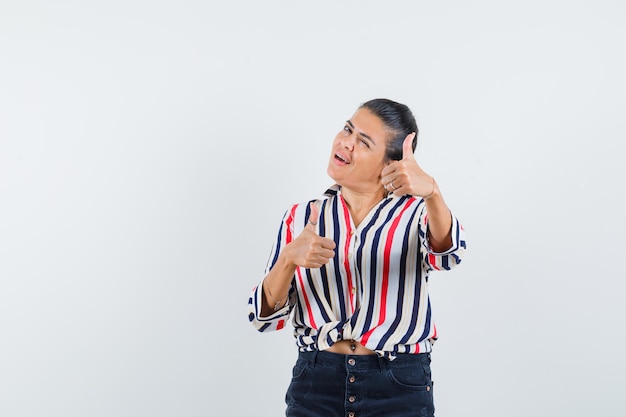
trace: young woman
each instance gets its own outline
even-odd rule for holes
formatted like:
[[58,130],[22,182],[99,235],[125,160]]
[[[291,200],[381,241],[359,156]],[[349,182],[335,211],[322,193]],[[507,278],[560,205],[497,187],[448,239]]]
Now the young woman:
[[434,270],[447,270],[460,263],[465,244],[462,227],[449,210],[434,179],[421,169],[414,157],[418,130],[415,120],[408,106],[386,99],[375,99],[361,105],[333,140],[327,171],[336,184],[321,198],[288,208],[279,228],[263,280],[254,290],[249,301],[249,319],[258,330],[264,332],[282,329],[291,314],[299,356],[293,370],[293,377],[286,396],[287,416],[378,416],[434,416],[434,408],[429,356],[438,332],[432,318],[427,286],[429,273]]

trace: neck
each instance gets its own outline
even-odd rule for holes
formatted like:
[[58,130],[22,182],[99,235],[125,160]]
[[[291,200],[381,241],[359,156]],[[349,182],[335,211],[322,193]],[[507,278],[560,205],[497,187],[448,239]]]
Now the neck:
[[357,227],[374,206],[386,197],[387,192],[381,185],[381,188],[373,191],[356,191],[342,187],[341,193],[348,207],[354,223]]

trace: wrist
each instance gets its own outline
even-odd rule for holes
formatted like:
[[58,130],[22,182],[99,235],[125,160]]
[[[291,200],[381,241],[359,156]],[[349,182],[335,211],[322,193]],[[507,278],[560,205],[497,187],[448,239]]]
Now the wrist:
[[285,246],[281,252],[274,268],[278,267],[282,271],[289,275],[293,275],[295,272],[298,266],[295,260],[294,252],[290,243]]
[[268,306],[275,312],[279,310],[284,307],[287,303],[288,299],[288,294],[284,295],[282,298],[276,297],[273,295],[269,285],[264,280],[263,285],[263,293],[265,297],[265,300]]
[[426,201],[433,197],[433,196],[438,190],[434,177],[431,177],[432,183],[432,187],[431,192],[427,195],[423,196],[424,201]]

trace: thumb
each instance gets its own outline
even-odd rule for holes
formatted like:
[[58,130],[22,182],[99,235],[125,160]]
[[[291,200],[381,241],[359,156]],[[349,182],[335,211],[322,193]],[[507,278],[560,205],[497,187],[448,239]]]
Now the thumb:
[[312,202],[309,205],[310,209],[310,213],[306,228],[313,232],[316,232],[317,228],[317,224],[319,220],[319,210],[317,206]]
[[403,144],[403,159],[415,158],[414,157],[412,145],[414,137],[415,139],[416,134],[414,131],[406,136],[404,141]]

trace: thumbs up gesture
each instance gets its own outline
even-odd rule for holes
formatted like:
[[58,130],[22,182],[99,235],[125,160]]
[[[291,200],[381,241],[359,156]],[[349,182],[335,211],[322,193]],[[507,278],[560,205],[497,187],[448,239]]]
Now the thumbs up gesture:
[[384,168],[381,173],[381,181],[385,189],[399,196],[410,194],[416,196],[431,196],[434,189],[434,180],[418,165],[413,153],[412,147],[412,143],[415,133],[408,134],[403,143],[403,158],[398,161],[393,161]]
[[328,263],[334,256],[335,242],[331,239],[319,236],[317,229],[317,223],[319,219],[319,210],[315,204],[310,203],[310,209],[311,209],[309,221],[300,235],[284,248],[288,253],[288,259],[295,265],[307,268],[319,268],[323,265]]

